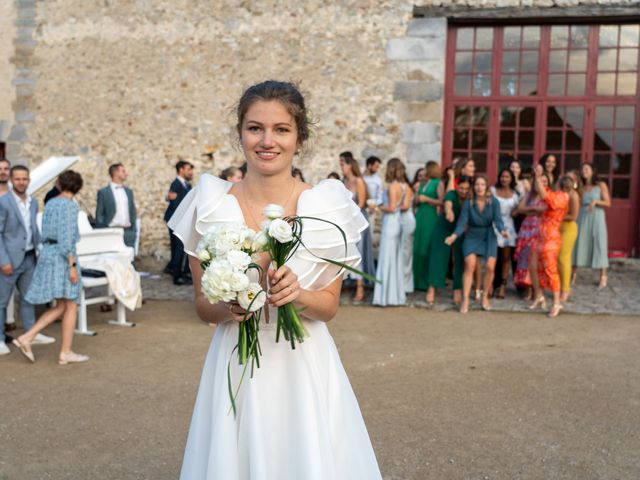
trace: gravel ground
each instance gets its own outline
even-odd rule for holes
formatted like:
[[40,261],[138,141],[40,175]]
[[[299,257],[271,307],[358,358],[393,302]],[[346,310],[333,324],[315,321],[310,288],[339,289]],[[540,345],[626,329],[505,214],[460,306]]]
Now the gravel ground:
[[[632,316],[562,315],[553,321],[540,314],[491,313],[473,312],[464,317],[452,312],[438,312],[412,308],[343,307],[330,326],[361,406],[385,480],[468,479],[639,479],[640,471],[640,318]],[[93,357],[87,364],[62,367],[55,364],[56,345],[35,347],[36,365],[31,365],[12,348],[12,354],[1,358],[0,479],[177,479],[201,366],[213,329],[196,321],[190,302],[149,300],[142,309],[128,316],[139,325],[131,330],[106,324],[109,315],[91,309],[90,325],[100,333],[95,337],[76,337],[76,350]],[[48,332],[59,338],[59,325],[53,325]]]

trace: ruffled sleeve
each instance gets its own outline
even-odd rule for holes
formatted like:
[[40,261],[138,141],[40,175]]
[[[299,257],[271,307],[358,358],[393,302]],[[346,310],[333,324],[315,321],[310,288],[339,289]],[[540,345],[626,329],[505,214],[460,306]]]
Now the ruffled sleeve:
[[226,181],[205,173],[201,178],[197,186],[186,195],[168,222],[168,226],[184,245],[184,252],[196,257],[195,249],[201,237],[213,224],[221,222],[236,222],[243,221],[242,213],[238,205],[231,196],[227,195],[233,183]]
[[310,219],[303,220],[302,240],[309,251],[301,246],[287,264],[296,272],[301,287],[310,290],[321,290],[327,287],[340,275],[344,273],[340,268],[317,257],[327,258],[344,263],[354,268],[360,264],[361,256],[356,246],[360,240],[362,231],[369,228],[369,224],[351,197],[351,194],[339,180],[328,179],[322,181],[311,189],[305,191],[299,196],[297,212],[300,217],[314,217],[331,222],[341,227],[346,237],[346,243],[339,230],[329,223]]

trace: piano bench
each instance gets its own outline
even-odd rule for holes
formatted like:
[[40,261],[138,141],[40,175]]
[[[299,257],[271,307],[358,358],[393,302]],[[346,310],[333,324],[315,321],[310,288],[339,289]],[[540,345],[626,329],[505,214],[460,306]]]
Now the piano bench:
[[[88,329],[87,314],[87,308],[89,305],[102,304],[116,304],[116,310],[117,316],[116,320],[110,320],[108,323],[121,326],[134,327],[135,323],[126,322],[126,310],[123,304],[117,300],[111,289],[108,285],[108,281],[107,277],[89,277],[81,276],[82,286],[80,293],[80,305],[78,311],[78,316],[76,333],[86,335],[93,336],[98,333]],[[86,298],[85,290],[92,288],[106,286],[108,291],[107,295],[95,297]]]

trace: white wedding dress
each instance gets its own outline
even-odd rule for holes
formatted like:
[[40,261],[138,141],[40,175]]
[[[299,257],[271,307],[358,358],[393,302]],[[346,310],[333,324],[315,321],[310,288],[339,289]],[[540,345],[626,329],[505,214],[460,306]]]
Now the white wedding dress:
[[[269,324],[261,323],[260,340],[262,349],[261,366],[243,380],[237,400],[237,416],[231,412],[227,383],[227,369],[230,359],[232,382],[236,386],[242,372],[233,349],[237,343],[238,325],[233,321],[217,326],[205,363],[189,432],[181,474],[181,480],[374,480],[382,479],[374,452],[355,396],[341,362],[335,345],[324,321],[304,321],[309,337],[294,350],[283,338],[275,342],[275,310],[271,310]],[[322,218],[340,225],[348,237],[346,252],[343,238],[337,229],[329,224],[310,220],[304,221],[303,241],[315,254],[357,266],[361,260],[356,247],[360,234],[368,225],[343,184],[336,180],[326,180],[299,195],[297,215]],[[200,237],[210,226],[219,222],[244,222],[242,212],[235,197],[227,193],[233,184],[204,174],[198,185],[182,202],[169,223],[174,232],[184,242],[185,250],[193,256]],[[302,288],[320,291],[342,274],[337,267],[310,254],[301,247],[287,265],[297,274]]]

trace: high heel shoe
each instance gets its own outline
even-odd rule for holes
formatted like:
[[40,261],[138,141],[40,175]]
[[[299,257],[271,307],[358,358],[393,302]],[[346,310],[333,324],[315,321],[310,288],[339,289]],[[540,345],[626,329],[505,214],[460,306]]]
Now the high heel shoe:
[[475,302],[479,302],[481,299],[483,294],[483,290],[479,289],[476,289],[475,292]]
[[563,306],[560,304],[554,304],[548,314],[548,317],[553,318],[557,317],[562,309],[563,309]]
[[460,310],[459,310],[461,314],[467,314],[468,312],[468,303],[466,302],[462,302],[460,306]]
[[539,308],[544,309],[546,309],[546,301],[545,296],[541,295],[528,307],[530,310],[534,310]]
[[603,289],[607,287],[608,279],[608,275],[605,275],[601,276],[598,287],[599,290]]
[[71,351],[67,353],[61,353],[59,357],[58,364],[61,365],[66,365],[70,363],[79,363],[88,361],[90,358],[89,356],[75,353]]
[[12,341],[13,345],[17,347],[20,351],[29,361],[33,363],[35,362],[35,358],[33,353],[31,349],[31,345],[27,345],[25,342],[21,342],[19,338],[21,337],[17,338]]

